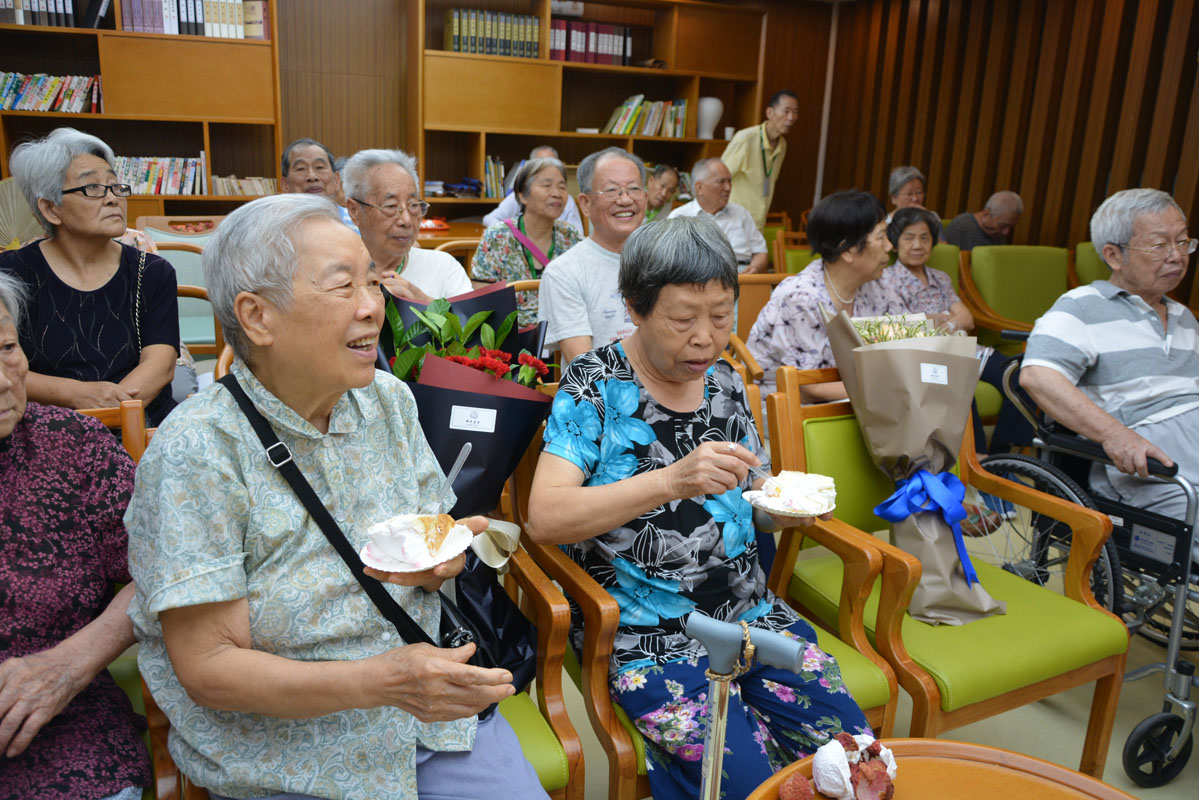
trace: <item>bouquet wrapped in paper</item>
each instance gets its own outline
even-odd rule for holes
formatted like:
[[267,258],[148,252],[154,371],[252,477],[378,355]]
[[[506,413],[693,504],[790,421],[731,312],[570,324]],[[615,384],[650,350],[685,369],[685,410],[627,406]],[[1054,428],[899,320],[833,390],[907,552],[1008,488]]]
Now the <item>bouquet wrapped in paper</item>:
[[388,299],[382,349],[392,373],[408,383],[416,401],[422,431],[443,470],[448,471],[465,443],[472,443],[471,455],[452,484],[458,502],[449,513],[456,518],[493,511],[503,488],[550,409],[552,397],[535,388],[550,369],[537,356],[543,345],[545,323],[518,332],[515,292],[502,283],[454,298],[436,300],[426,306],[411,301]]
[[875,464],[896,483],[896,492],[875,509],[876,514],[892,523],[892,543],[921,560],[922,577],[908,607],[913,618],[932,624],[963,624],[1006,610],[1005,604],[992,598],[980,583],[963,542],[960,522],[967,517],[962,502],[966,488],[952,472],[970,416],[971,404],[979,374],[974,337],[942,335],[921,318],[887,318],[853,321],[844,312],[826,320],[826,328],[838,369]]

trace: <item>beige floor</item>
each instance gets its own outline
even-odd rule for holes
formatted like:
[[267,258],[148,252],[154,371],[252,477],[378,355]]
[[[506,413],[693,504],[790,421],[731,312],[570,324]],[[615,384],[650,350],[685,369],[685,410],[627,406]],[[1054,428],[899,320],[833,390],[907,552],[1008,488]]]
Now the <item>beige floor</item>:
[[[1077,769],[1091,698],[1091,690],[1088,686],[946,733],[943,738],[979,743],[1026,753]],[[1193,754],[1191,762],[1173,782],[1155,789],[1141,789],[1130,782],[1121,767],[1122,748],[1129,733],[1142,719],[1160,710],[1163,692],[1160,674],[1124,686],[1110,747],[1104,779],[1110,784],[1144,800],[1194,800],[1199,797],[1199,754]],[[604,800],[607,796],[607,764],[603,751],[589,728],[582,700],[570,683],[566,680],[569,711],[583,739],[586,768],[586,800]],[[1128,670],[1164,659],[1164,650],[1140,637],[1133,637],[1128,664]],[[896,732],[905,736],[910,719],[911,701],[901,689]]]

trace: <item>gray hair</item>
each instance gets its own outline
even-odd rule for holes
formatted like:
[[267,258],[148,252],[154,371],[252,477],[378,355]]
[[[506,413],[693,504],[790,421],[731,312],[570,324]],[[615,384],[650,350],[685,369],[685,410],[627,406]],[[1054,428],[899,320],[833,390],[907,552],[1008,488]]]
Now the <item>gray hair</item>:
[[330,149],[321,143],[311,138],[304,137],[295,140],[288,145],[285,149],[281,161],[282,174],[285,178],[289,173],[291,161],[291,153],[298,147],[306,147],[313,146],[320,147],[326,155],[330,168],[334,169],[335,159]]
[[[552,167],[560,172],[564,180],[567,179],[567,169],[564,163],[556,158],[531,158],[519,166],[513,173],[513,190],[526,198],[531,190],[534,178],[543,168]],[[523,213],[526,204],[517,197],[518,204]]]
[[590,194],[595,171],[601,161],[608,157],[618,157],[631,161],[638,169],[642,186],[646,184],[646,170],[642,159],[620,147],[612,146],[588,155],[579,164],[576,175],[581,193]]
[[12,320],[14,328],[19,329],[27,299],[26,286],[14,275],[5,271],[0,271],[0,307],[7,311]]
[[701,160],[695,163],[691,171],[692,183],[706,180],[717,163],[724,163],[719,157],[709,157]]
[[250,292],[260,295],[284,311],[290,308],[293,297],[292,285],[299,255],[296,242],[301,226],[312,219],[327,219],[340,223],[340,214],[332,201],[322,195],[304,194],[280,194],[261,198],[235,209],[217,227],[204,249],[203,266],[210,301],[225,338],[238,356],[245,360],[249,354],[249,342],[242,330],[235,311],[235,299],[240,292]]
[[991,195],[986,202],[984,209],[997,214],[1009,213],[1022,214],[1024,210],[1024,205],[1022,199],[1016,192],[1004,190],[996,192]]
[[1117,192],[1103,201],[1090,219],[1090,234],[1092,243],[1099,256],[1107,263],[1102,251],[1106,244],[1126,245],[1133,235],[1135,220],[1143,215],[1159,213],[1172,208],[1176,210],[1186,219],[1186,214],[1172,197],[1164,191],[1148,188],[1137,188]]
[[913,180],[919,180],[924,188],[927,186],[925,175],[920,170],[913,166],[907,165],[895,167],[890,173],[888,182],[889,196],[893,197],[899,194],[904,185]]
[[112,168],[114,161],[114,154],[110,147],[99,138],[68,127],[60,127],[42,138],[20,144],[14,149],[10,158],[10,171],[30,206],[34,217],[50,237],[54,237],[55,229],[38,208],[38,199],[45,199],[55,206],[61,204],[63,198],[62,189],[71,162],[79,155],[92,155],[103,159]]
[[736,257],[724,232],[713,219],[701,216],[662,219],[640,226],[628,237],[621,251],[619,278],[620,291],[634,312],[643,317],[652,312],[662,288],[669,285],[704,285],[715,280],[733,291],[735,299],[740,295]]
[[676,180],[679,176],[679,169],[669,164],[659,163],[650,171],[650,175],[654,178],[660,180],[666,173],[671,172],[675,173]]
[[534,147],[530,152],[529,159],[542,158],[536,155],[539,151],[548,150],[553,154],[552,158],[557,159],[559,155],[558,151],[551,145],[544,144]]
[[367,173],[376,166],[388,164],[396,164],[411,175],[419,197],[422,188],[418,173],[417,158],[399,149],[365,149],[357,152],[346,161],[341,173],[344,193],[346,197],[356,199],[363,196],[369,188],[367,184]]

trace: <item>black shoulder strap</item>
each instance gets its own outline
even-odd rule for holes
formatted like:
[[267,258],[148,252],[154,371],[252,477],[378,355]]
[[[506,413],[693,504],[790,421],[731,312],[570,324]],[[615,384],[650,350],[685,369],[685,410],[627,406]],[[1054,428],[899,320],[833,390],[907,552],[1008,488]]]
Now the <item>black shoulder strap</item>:
[[286,445],[279,440],[269,423],[256,408],[234,375],[229,373],[218,381],[232,394],[262,443],[269,461],[288,483],[298,498],[384,617],[392,623],[406,643],[434,643],[425,631],[417,625],[379,581],[366,575],[360,558],[336,522],[303,475]]

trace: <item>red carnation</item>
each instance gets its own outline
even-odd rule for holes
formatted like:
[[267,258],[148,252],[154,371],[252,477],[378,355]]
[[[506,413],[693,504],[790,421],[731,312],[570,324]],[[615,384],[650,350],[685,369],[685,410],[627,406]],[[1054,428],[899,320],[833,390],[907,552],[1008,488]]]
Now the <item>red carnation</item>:
[[394,367],[395,362],[396,360],[396,356],[392,356],[389,360],[389,366]]
[[492,350],[484,348],[480,348],[482,354],[489,357],[497,360],[508,365],[511,359],[511,355],[505,351],[496,349],[497,350]]

